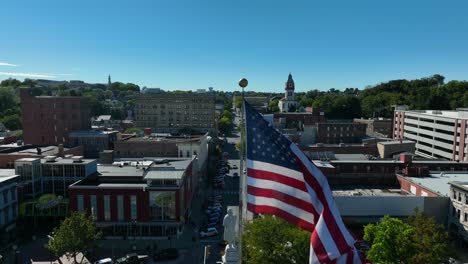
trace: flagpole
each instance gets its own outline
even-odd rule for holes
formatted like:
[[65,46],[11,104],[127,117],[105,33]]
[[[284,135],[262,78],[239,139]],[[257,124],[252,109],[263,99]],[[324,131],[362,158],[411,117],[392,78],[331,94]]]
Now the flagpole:
[[240,205],[238,225],[239,223],[239,240],[238,245],[239,259],[239,263],[242,263],[242,242],[243,226],[244,210],[246,210],[246,179],[247,175],[244,172],[244,151],[245,147],[244,136],[245,138],[244,131],[244,112],[245,108],[244,101],[244,90],[248,83],[248,79],[242,78],[238,83],[242,90],[241,95],[241,102],[242,100],[241,109],[240,134],[240,163],[239,167],[241,175],[240,188],[240,200],[239,207]]

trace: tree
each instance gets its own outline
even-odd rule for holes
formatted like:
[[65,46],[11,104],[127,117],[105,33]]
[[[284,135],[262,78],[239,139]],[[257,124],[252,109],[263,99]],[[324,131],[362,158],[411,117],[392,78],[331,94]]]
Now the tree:
[[139,128],[138,128],[132,127],[134,128],[127,128],[124,132],[124,133],[131,134],[138,134],[142,132],[143,131]]
[[72,257],[76,263],[81,263],[83,259],[78,262],[76,258],[77,254],[83,251],[94,243],[94,241],[100,237],[100,233],[98,233],[90,216],[80,212],[74,212],[62,222],[59,227],[54,228],[53,239],[49,240],[45,247],[54,253],[58,257],[65,255],[68,257]]
[[426,217],[421,213],[416,210],[414,216],[412,216],[405,222],[399,219],[385,216],[380,223],[366,225],[364,231],[364,239],[369,241],[373,244],[371,248],[367,253],[367,258],[377,263],[396,263],[435,264],[443,262],[448,258],[448,247],[447,245],[448,235],[444,230],[443,226],[437,224],[433,218]]
[[278,107],[279,100],[273,100],[269,102],[268,108],[269,112],[274,113],[279,112],[279,105]]
[[16,130],[21,129],[22,125],[21,124],[21,118],[16,114],[12,115],[9,115],[4,117],[0,119],[0,122],[4,124],[6,128],[7,128],[10,130]]
[[245,224],[244,233],[242,239],[242,263],[292,263],[307,263],[309,258],[310,236],[309,232],[298,228],[281,219],[267,215]]
[[220,132],[224,134],[229,135],[231,130],[232,124],[232,123],[231,119],[225,116],[223,116],[218,122],[218,128]]

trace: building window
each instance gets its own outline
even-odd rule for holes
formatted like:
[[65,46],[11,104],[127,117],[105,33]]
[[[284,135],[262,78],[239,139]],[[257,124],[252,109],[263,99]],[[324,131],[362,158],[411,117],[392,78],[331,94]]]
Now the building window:
[[77,211],[81,212],[84,211],[84,202],[83,195],[77,195]]
[[97,208],[97,200],[96,195],[91,195],[90,198],[91,213],[93,217],[93,220],[96,220],[97,218],[98,211]]
[[456,199],[456,191],[454,189],[453,194],[453,199]]
[[130,203],[131,211],[131,220],[136,220],[137,218],[137,198],[134,194],[133,196],[132,194]]
[[190,157],[190,152],[191,151],[187,150],[186,155],[186,157]]
[[458,200],[460,203],[461,199],[461,193],[459,191],[458,196]]
[[104,195],[104,219],[105,221],[109,221],[111,220],[110,205],[110,196],[108,195]]
[[124,219],[124,214],[123,199],[123,195],[118,195],[117,198],[117,217],[119,221],[125,220]]
[[465,204],[468,204],[468,195],[465,195]]
[[16,189],[17,188],[13,187],[10,189],[11,199],[13,201],[17,200],[16,199]]
[[183,152],[184,151],[180,150],[179,157],[183,157]]
[[197,155],[197,151],[195,150],[193,151],[194,155]]
[[155,192],[150,192],[150,218],[153,220],[159,221],[176,220],[176,205],[175,192],[157,192],[153,191]]
[[467,222],[468,220],[468,213],[464,213],[464,221]]

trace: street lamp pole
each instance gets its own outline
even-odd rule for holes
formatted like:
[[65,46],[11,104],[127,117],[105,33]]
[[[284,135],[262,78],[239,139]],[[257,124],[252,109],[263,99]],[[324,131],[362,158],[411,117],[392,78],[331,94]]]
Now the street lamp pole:
[[247,210],[246,209],[247,204],[246,197],[247,199],[246,188],[246,181],[247,173],[244,174],[244,154],[245,146],[244,137],[245,139],[244,130],[244,113],[245,109],[244,104],[244,89],[248,84],[248,79],[242,78],[238,83],[242,90],[241,95],[242,104],[241,105],[241,109],[240,136],[241,134],[240,143],[241,141],[240,148],[240,173],[242,173],[240,184],[241,184],[240,189],[240,200],[239,221],[239,241],[238,245],[239,259],[239,263],[242,263],[242,245],[243,223],[243,219],[246,215]]

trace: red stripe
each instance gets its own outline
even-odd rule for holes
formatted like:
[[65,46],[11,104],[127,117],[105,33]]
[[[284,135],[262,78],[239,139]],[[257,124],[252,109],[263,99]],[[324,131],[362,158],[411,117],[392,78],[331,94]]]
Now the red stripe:
[[329,263],[331,262],[330,258],[329,258],[326,250],[321,241],[320,237],[319,237],[317,232],[314,231],[312,234],[310,239],[312,247],[314,250],[316,256],[320,262],[321,263]]
[[[312,189],[314,189],[318,199],[320,200],[323,206],[322,217],[324,217],[324,221],[340,253],[344,254],[348,252],[352,249],[348,244],[344,236],[336,222],[337,221],[334,216],[331,212],[329,205],[324,194],[323,189],[316,179],[298,157],[298,164],[302,170],[304,175],[304,179]],[[340,215],[336,217],[341,217]],[[327,184],[326,182],[323,184]]]
[[[293,196],[275,190],[269,189],[265,189],[252,186],[247,186],[247,193],[256,196],[266,197],[275,199],[291,205],[298,208],[310,213],[314,215],[314,219],[318,219],[319,215],[316,211],[312,204],[303,200],[297,198]],[[311,232],[314,230],[307,230]],[[312,218],[310,222],[313,222]]]
[[247,209],[252,212],[262,214],[269,214],[277,216],[287,221],[292,224],[300,227],[307,230],[313,230],[315,226],[311,223],[303,220],[285,211],[280,209],[277,207],[268,206],[264,205],[257,205],[249,203],[247,205]]
[[296,188],[305,192],[309,192],[308,191],[304,182],[296,179],[272,172],[268,171],[261,170],[249,168],[248,167],[247,172],[248,177],[252,177],[252,178],[268,180],[277,182]]

